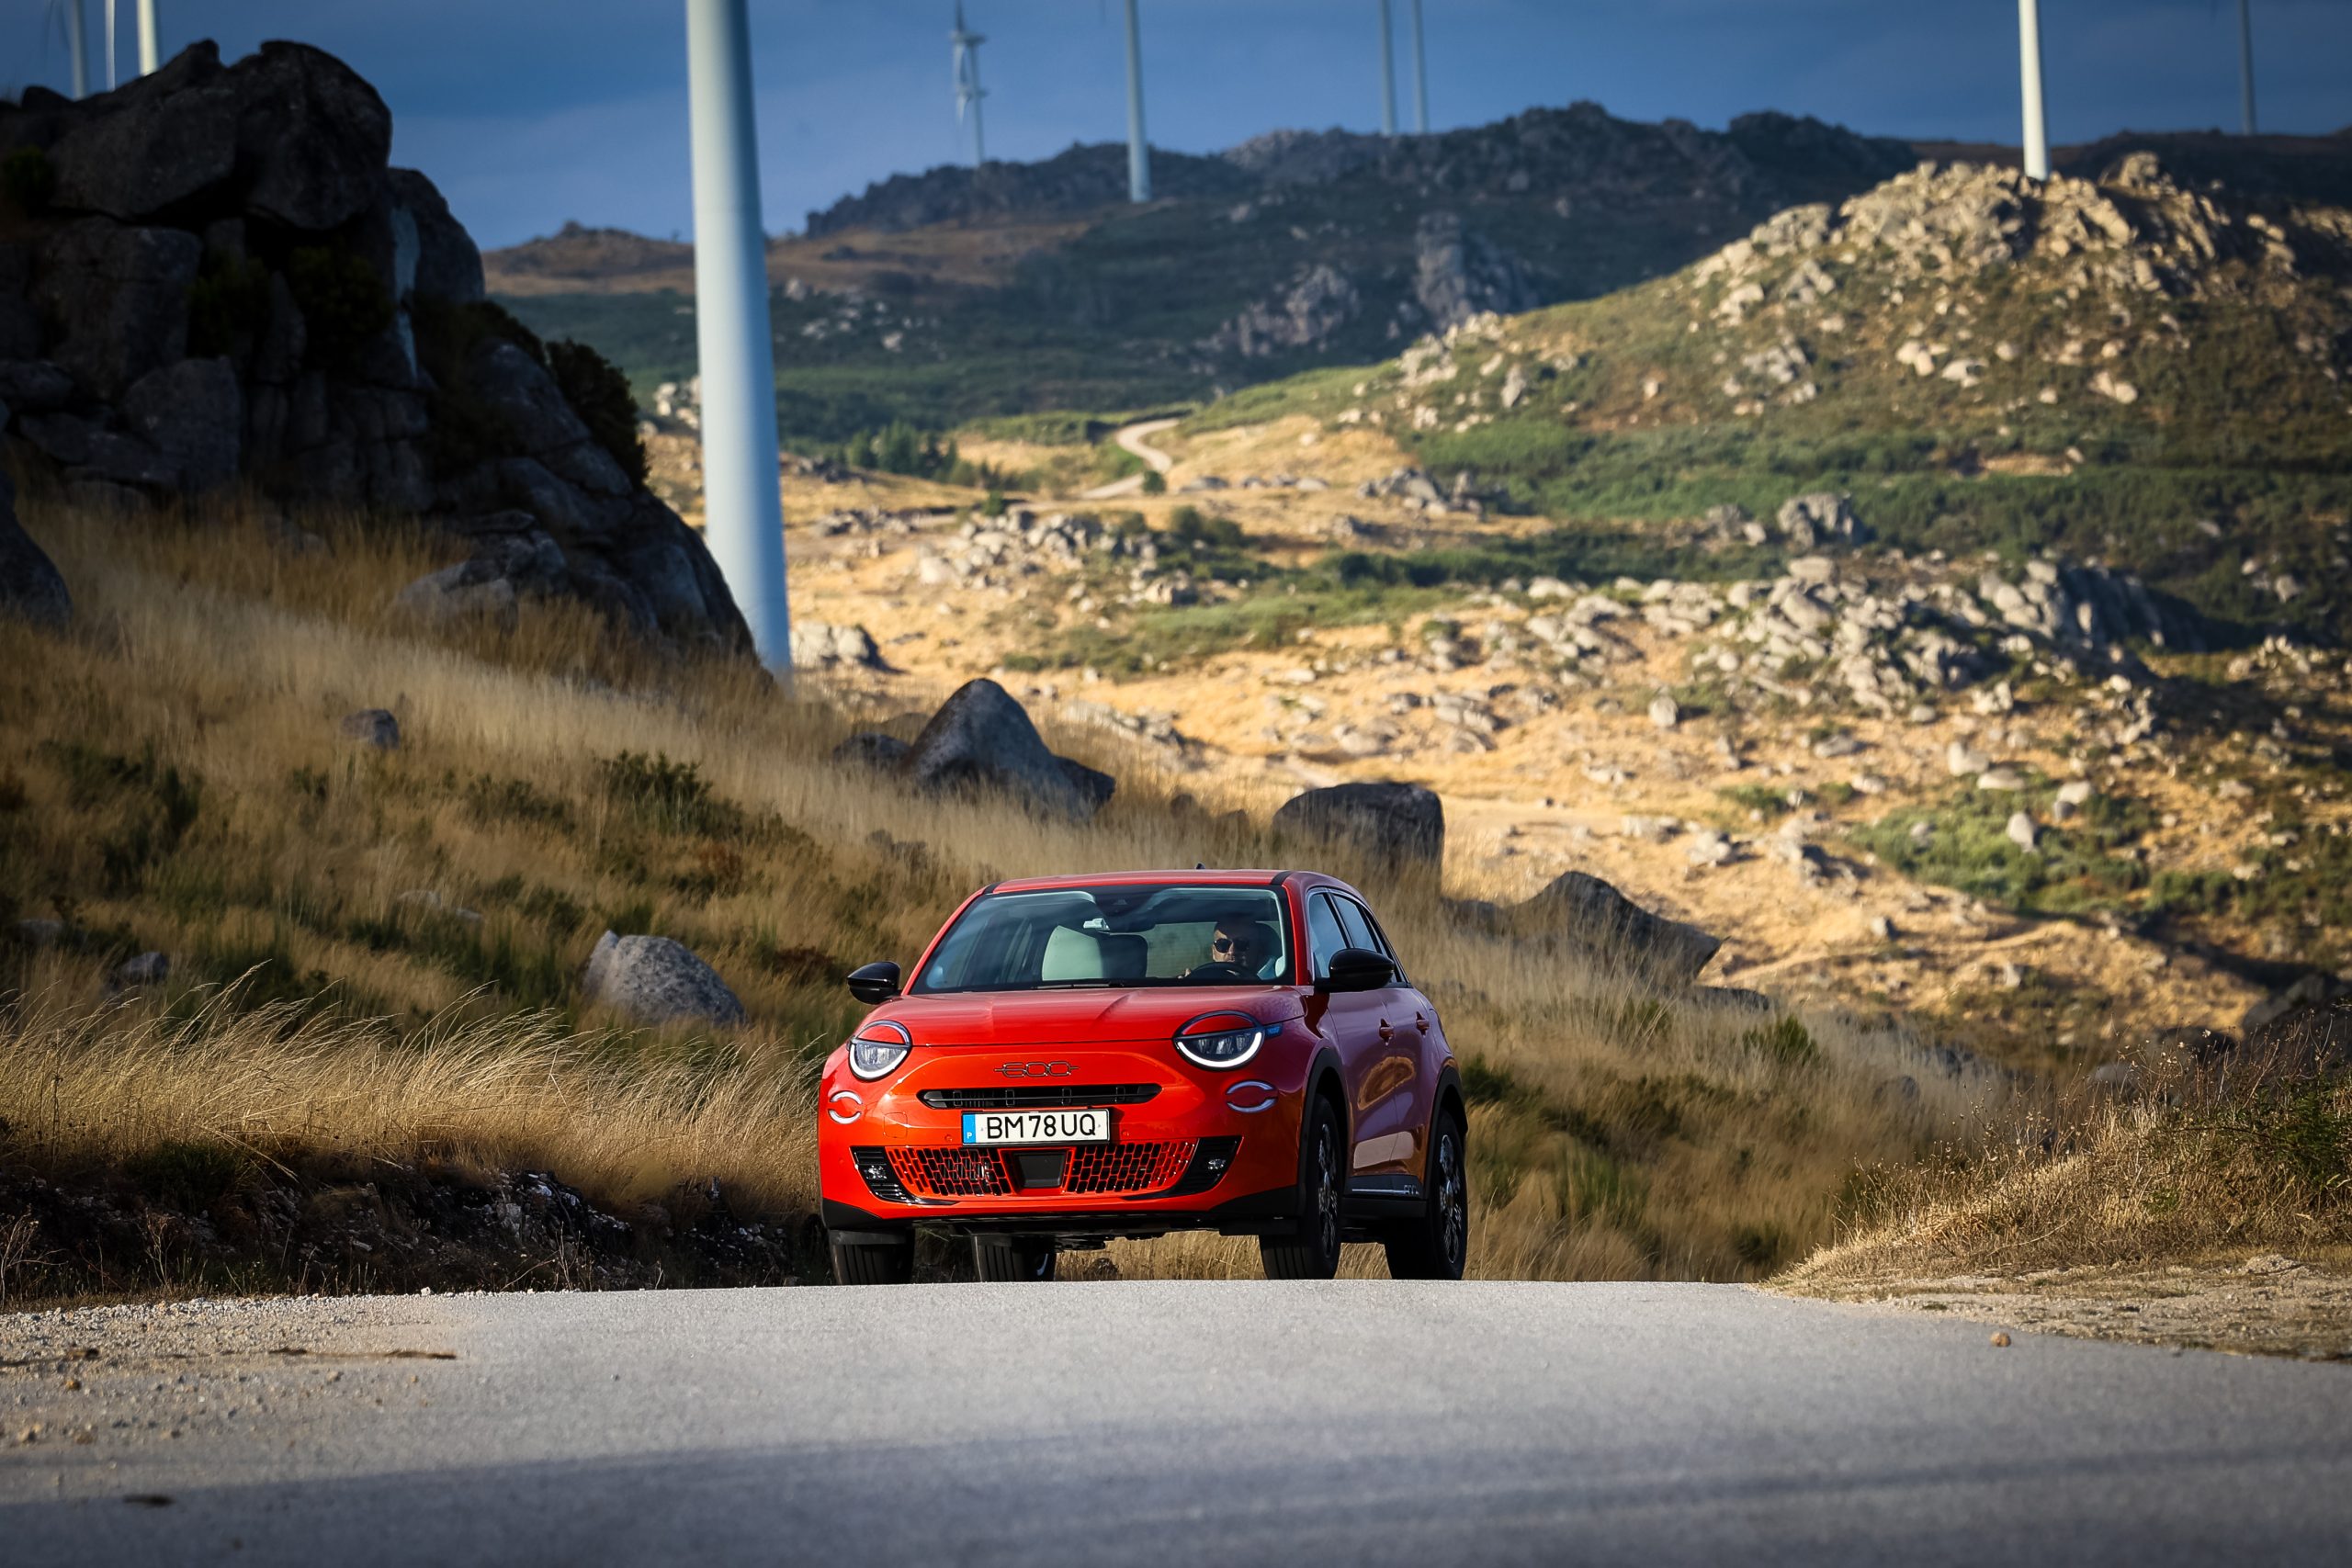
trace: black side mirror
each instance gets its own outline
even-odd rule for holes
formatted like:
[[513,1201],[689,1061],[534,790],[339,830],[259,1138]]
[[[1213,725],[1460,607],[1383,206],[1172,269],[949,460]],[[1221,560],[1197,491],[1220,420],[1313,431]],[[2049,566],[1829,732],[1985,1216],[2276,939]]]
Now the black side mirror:
[[901,992],[901,969],[896,962],[881,961],[866,964],[850,973],[846,978],[847,987],[857,999],[869,1004],[879,1004],[897,997]]
[[1393,962],[1378,952],[1348,946],[1338,951],[1330,959],[1327,976],[1317,983],[1317,989],[1327,992],[1355,992],[1380,988],[1392,983],[1396,973]]

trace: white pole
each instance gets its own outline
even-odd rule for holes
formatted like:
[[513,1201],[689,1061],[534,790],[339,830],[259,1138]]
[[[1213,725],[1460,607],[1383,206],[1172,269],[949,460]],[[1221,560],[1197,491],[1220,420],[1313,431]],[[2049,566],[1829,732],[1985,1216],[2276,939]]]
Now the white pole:
[[2257,133],[2250,13],[2250,0],[2239,0],[2239,22],[2241,54],[2240,78],[2243,133],[2250,137]]
[[2049,177],[2049,157],[2043,103],[2041,51],[2037,0],[2019,0],[2020,72],[2023,109],[2023,168],[2028,178],[2041,182]]
[[117,0],[104,0],[106,75],[107,90],[111,90],[118,85],[117,71]]
[[1140,204],[1152,200],[1148,150],[1145,129],[1137,0],[1125,0],[1125,22],[1130,202]]
[[83,0],[67,0],[67,19],[72,95],[77,100],[88,96],[89,84],[86,33]]
[[1390,0],[1378,0],[1382,101],[1382,135],[1394,138],[1396,127],[1391,9]]
[[1422,0],[1411,0],[1411,13],[1416,123],[1417,134],[1426,136],[1429,132],[1429,120],[1422,6]]
[[791,665],[775,420],[774,369],[745,0],[686,0],[695,243],[695,252],[707,542],[747,623],[761,662],[787,681]]
[[138,21],[141,74],[151,74],[157,70],[160,62],[156,6],[156,0],[138,0]]

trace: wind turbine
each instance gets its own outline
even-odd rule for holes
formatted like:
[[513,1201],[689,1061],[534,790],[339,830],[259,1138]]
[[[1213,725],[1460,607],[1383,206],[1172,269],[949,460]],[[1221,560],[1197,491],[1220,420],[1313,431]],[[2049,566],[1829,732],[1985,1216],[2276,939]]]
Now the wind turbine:
[[701,387],[706,538],[750,630],[759,660],[784,681],[790,680],[791,660],[778,466],[773,347],[760,197],[746,0],[685,0],[695,243],[696,325]]
[[76,100],[88,96],[89,87],[88,53],[83,0],[51,0],[50,14],[51,17],[62,16],[69,53],[70,82],[72,96]]
[[156,7],[156,0],[138,0],[137,8],[141,73],[145,74],[155,73],[160,63],[160,57]]
[[1396,96],[1393,50],[1393,33],[1390,0],[1378,0],[1382,102],[1382,135],[1393,139],[1396,130]]
[[1429,135],[1429,120],[1422,6],[1422,0],[1411,0],[1411,20],[1416,128],[1416,134],[1423,136]]
[[2043,106],[2041,35],[2037,0],[2019,0],[2020,75],[2023,113],[2023,161],[2025,176],[2039,183],[2049,177],[2049,153]]
[[958,123],[962,123],[968,108],[973,130],[975,169],[986,163],[980,102],[987,95],[979,84],[977,49],[986,37],[972,32],[966,27],[961,0],[957,0],[951,40],[952,51],[951,66]]
[[1152,198],[1148,148],[1145,129],[1137,0],[1125,0],[1130,201],[1136,204],[1148,203]]
[[2239,0],[2240,75],[2243,134],[2251,137],[2257,133],[2250,11],[2251,0]]

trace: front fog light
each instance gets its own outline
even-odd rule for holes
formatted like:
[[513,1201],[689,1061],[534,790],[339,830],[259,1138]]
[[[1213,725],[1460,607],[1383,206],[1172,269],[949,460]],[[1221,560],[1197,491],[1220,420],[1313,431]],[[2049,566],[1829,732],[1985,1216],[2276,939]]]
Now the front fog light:
[[911,1037],[902,1025],[888,1021],[866,1023],[848,1043],[848,1063],[854,1074],[863,1081],[877,1079],[895,1070],[904,1062],[911,1048]]
[[1263,1025],[1243,1014],[1221,1011],[1194,1019],[1177,1032],[1173,1043],[1184,1058],[1203,1066],[1216,1069],[1236,1068],[1253,1058],[1268,1036],[1280,1032],[1280,1024]]

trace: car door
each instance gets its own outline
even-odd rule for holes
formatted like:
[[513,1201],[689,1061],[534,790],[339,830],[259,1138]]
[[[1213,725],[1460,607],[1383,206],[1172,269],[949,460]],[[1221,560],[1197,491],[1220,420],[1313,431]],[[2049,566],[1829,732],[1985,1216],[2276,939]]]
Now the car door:
[[[1307,1023],[1337,1050],[1349,1106],[1349,1135],[1353,1145],[1362,1141],[1360,1107],[1368,1077],[1382,1049],[1378,1035],[1381,991],[1333,993],[1318,989],[1311,991],[1306,1003]],[[1350,942],[1332,892],[1317,887],[1307,892],[1305,903],[1310,984],[1328,978],[1330,958]]]
[[[1357,994],[1367,1005],[1366,1071],[1353,1091],[1354,1179],[1421,1178],[1424,1163],[1422,1143],[1429,1119],[1430,1072],[1423,1070],[1430,1027],[1430,1010],[1405,981],[1400,972],[1388,987]],[[1330,894],[1348,944],[1396,958],[1367,909],[1351,897]]]

